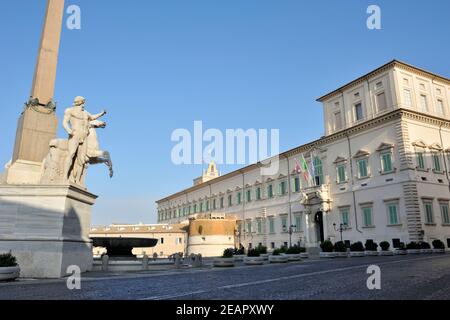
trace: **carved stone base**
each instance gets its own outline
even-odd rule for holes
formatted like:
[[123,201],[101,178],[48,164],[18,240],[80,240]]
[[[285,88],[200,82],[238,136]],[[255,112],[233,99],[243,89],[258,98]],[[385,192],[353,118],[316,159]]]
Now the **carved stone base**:
[[3,182],[11,185],[34,184],[38,184],[41,177],[42,163],[40,162],[35,162],[23,160],[16,160],[11,166],[7,168],[6,172],[4,174],[6,178]]
[[91,215],[91,208],[97,196],[75,186],[63,185],[58,186],[26,185],[21,186],[3,185],[0,188],[0,253],[12,251],[12,254],[16,256],[21,270],[21,277],[30,278],[60,278],[66,276],[67,267],[71,265],[78,265],[83,273],[92,269],[92,244],[89,238]]

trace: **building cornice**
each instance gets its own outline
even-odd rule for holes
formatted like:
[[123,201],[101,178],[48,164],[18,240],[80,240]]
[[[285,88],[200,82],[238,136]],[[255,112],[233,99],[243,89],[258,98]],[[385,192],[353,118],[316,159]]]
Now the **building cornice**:
[[411,65],[394,59],[386,64],[360,77],[321,97],[316,100],[318,102],[322,102],[342,93],[344,91],[359,85],[371,79],[388,70],[396,67],[407,71],[415,73],[424,77],[429,77],[435,80],[439,80],[446,84],[450,84],[450,79],[445,77]]

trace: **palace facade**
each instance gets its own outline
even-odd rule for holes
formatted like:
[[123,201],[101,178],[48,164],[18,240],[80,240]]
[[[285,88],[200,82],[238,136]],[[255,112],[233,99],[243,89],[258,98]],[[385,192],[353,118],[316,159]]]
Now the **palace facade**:
[[[261,176],[261,163],[253,164],[219,177],[215,164],[210,165],[205,175],[214,179],[196,179],[194,186],[157,201],[158,223],[177,224],[208,212],[236,218],[235,244],[250,247],[261,244],[271,248],[295,244],[317,249],[323,240],[354,242],[371,239],[377,242],[388,241],[396,248],[401,242],[441,240],[450,247],[450,215],[449,211],[450,193],[450,79],[395,60],[319,98],[324,111],[325,137],[279,154],[279,173],[269,176]],[[310,180],[297,170],[301,156],[314,165],[314,176]],[[202,241],[209,242],[206,236]]]

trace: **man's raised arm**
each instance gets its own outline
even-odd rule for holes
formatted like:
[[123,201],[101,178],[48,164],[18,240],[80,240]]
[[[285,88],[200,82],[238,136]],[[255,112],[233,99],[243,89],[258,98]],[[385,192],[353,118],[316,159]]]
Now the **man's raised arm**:
[[106,110],[104,110],[100,113],[95,115],[90,115],[90,120],[96,120],[107,114]]

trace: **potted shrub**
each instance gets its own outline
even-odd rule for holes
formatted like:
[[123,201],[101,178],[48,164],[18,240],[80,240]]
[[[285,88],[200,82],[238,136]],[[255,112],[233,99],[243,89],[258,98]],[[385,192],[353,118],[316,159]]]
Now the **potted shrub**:
[[376,243],[372,240],[367,240],[365,244],[365,255],[368,256],[378,256],[379,254],[377,248],[378,250],[378,244]]
[[244,263],[247,265],[261,265],[265,262],[264,261],[263,257],[260,256],[260,252],[256,249],[249,249],[246,257],[244,257]]
[[255,249],[259,251],[261,258],[262,256],[264,260],[268,260],[269,254],[267,252],[267,247],[260,245]]
[[393,256],[394,254],[394,252],[390,250],[389,251],[390,245],[391,244],[387,241],[382,241],[380,244],[381,250],[380,255],[385,256]]
[[11,253],[7,253],[5,254],[0,254],[0,281],[10,281],[14,280],[19,277],[20,273],[20,269],[17,263],[16,259],[15,255],[14,257]]
[[272,263],[284,263],[288,262],[288,258],[286,255],[282,255],[283,251],[282,249],[275,249],[269,257],[269,262]]
[[347,248],[344,242],[343,241],[339,241],[335,243],[334,248],[335,253],[336,257],[348,257],[347,250]]
[[224,250],[222,257],[216,258],[213,261],[214,268],[215,267],[233,267],[235,261],[233,256],[234,254],[234,250],[233,248],[229,248]]
[[350,257],[363,257],[365,256],[363,243],[359,241],[352,244],[351,243],[350,250]]
[[398,248],[395,249],[394,252],[395,255],[406,255],[407,253],[406,247],[404,243],[402,242],[401,242]]
[[327,241],[322,242],[320,246],[322,250],[322,252],[320,252],[320,258],[333,258],[336,256],[335,253],[334,251],[333,253],[334,247],[333,243],[329,240],[325,240]]
[[433,249],[432,251],[430,244],[427,242],[424,241],[420,242],[420,252],[426,254],[428,254],[433,253]]
[[433,248],[433,253],[445,253],[445,247],[444,243],[440,240],[435,240],[432,242]]
[[300,255],[302,259],[309,258],[309,254],[306,249],[305,247],[299,247],[300,251]]
[[295,246],[288,248],[286,251],[286,255],[288,259],[288,261],[301,261],[301,252],[300,247],[296,246]]
[[235,261],[243,261],[245,256],[245,251],[244,247],[241,246],[239,249],[235,248],[234,251],[234,257]]
[[420,244],[416,242],[409,242],[406,247],[408,255],[409,254],[417,254],[421,253],[420,248]]

